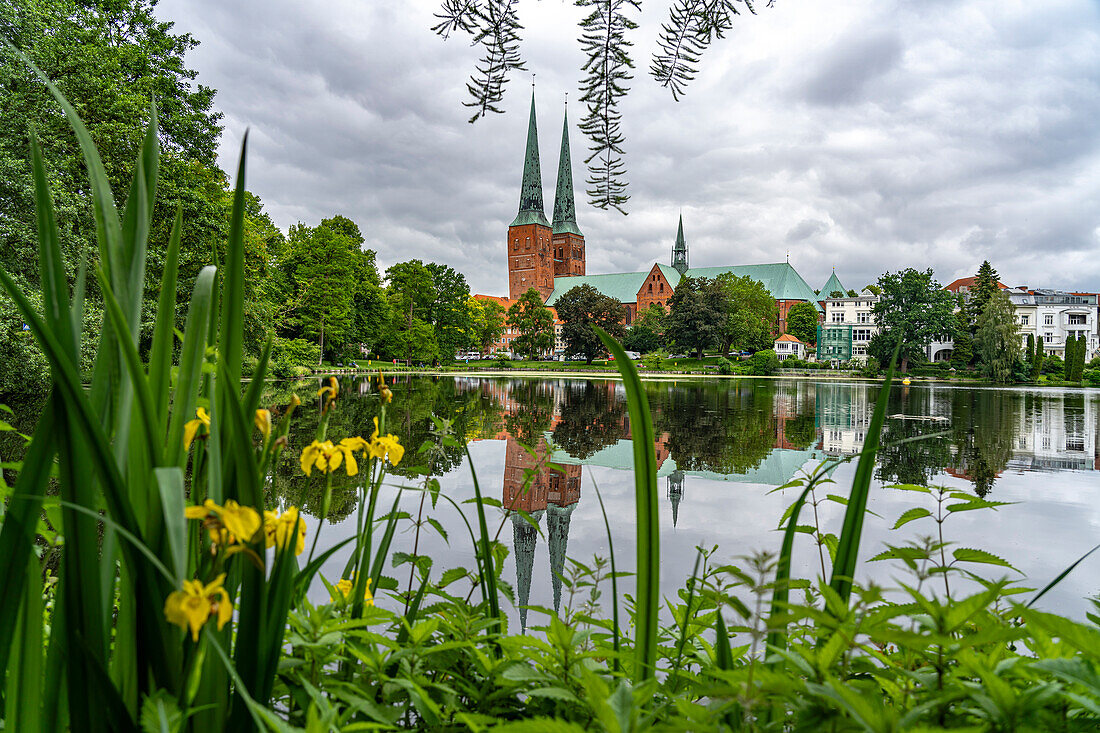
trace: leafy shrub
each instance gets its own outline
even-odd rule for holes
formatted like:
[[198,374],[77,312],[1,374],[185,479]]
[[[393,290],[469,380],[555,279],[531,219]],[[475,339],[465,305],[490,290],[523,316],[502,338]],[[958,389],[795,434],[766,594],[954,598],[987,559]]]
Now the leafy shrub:
[[717,362],[717,370],[719,375],[730,375],[734,373],[734,366],[732,362],[724,357],[722,357]]
[[1040,373],[1058,380],[1064,379],[1065,373],[1065,363],[1063,359],[1055,354],[1047,354],[1044,358]]
[[763,376],[774,375],[779,369],[780,363],[773,349],[755,352],[749,359],[749,373],[755,375]]
[[868,357],[860,372],[863,377],[871,378],[879,376],[881,372],[881,367],[878,359],[872,356],[873,357]]
[[1086,385],[1092,387],[1100,387],[1100,368],[1091,368],[1083,371],[1083,380]]
[[320,347],[315,343],[300,338],[288,339],[276,336],[273,341],[272,354],[272,362],[295,366],[300,365],[309,366],[317,364],[320,356]]
[[641,361],[643,367],[649,370],[657,370],[661,368],[663,356],[660,352],[655,352],[644,355]]

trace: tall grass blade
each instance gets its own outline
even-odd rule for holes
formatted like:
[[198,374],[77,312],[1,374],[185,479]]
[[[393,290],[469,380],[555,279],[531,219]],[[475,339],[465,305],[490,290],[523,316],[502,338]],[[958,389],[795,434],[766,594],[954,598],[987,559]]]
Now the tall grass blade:
[[167,428],[168,401],[171,393],[170,386],[171,363],[173,354],[179,255],[182,224],[182,207],[177,207],[166,254],[165,265],[161,280],[161,287],[155,321],[149,360],[150,389],[156,400],[156,413],[161,425],[158,435],[163,436]]
[[16,644],[10,667],[6,667],[7,675],[5,722],[5,730],[33,733],[44,729],[41,725],[43,680],[43,617],[42,586],[38,559],[32,555],[25,560],[26,577],[22,608],[18,616]]
[[619,594],[618,590],[616,562],[611,530],[606,508],[597,484],[593,477],[593,483],[600,506],[601,513],[603,518],[608,542],[611,573],[612,598],[613,646],[615,653],[613,661],[613,670],[617,673],[621,670],[620,650]]
[[202,364],[205,353],[212,302],[214,281],[216,272],[214,267],[208,265],[200,271],[193,289],[185,327],[176,387],[173,397],[167,444],[167,464],[182,467],[185,460],[183,437],[185,422],[195,416],[195,407],[202,379]]
[[0,596],[0,669],[7,669],[26,580],[28,557],[32,559],[37,573],[37,561],[33,556],[33,548],[44,495],[57,449],[54,433],[57,428],[54,422],[56,396],[51,396],[47,401],[24,459],[22,469],[18,475],[0,529],[0,557],[5,558],[0,564],[0,586],[4,591]]
[[1057,576],[1034,596],[1025,606],[1030,608],[1049,591],[1055,587],[1079,565],[1083,561],[1100,548],[1100,543],[1091,549],[1066,568]]
[[241,145],[226,254],[225,266],[222,273],[222,287],[219,352],[219,361],[226,365],[227,383],[223,386],[227,389],[239,389],[241,370],[243,342],[244,260],[243,235],[243,221],[245,210],[245,174],[247,155],[248,133],[246,132]]
[[187,573],[187,529],[185,516],[184,485],[184,477],[181,469],[174,467],[154,469],[163,512],[163,523],[173,580],[173,584],[179,584]]
[[499,601],[496,582],[497,576],[490,538],[485,514],[482,494],[468,445],[463,445],[467,461],[470,467],[475,493],[479,530],[479,551],[476,555],[479,563],[482,589],[488,603],[489,617],[496,619],[500,617]]
[[889,400],[890,389],[901,346],[900,338],[895,349],[881,389],[878,396],[874,413],[867,433],[867,437],[858,462],[839,540],[830,585],[845,604],[849,599],[857,565],[859,549],[873,471]]
[[593,327],[614,358],[624,382],[633,442],[637,544],[637,577],[635,663],[635,680],[639,682],[652,678],[656,673],[660,561],[657,471],[654,434],[647,396],[636,369],[619,343],[598,327]]
[[684,649],[688,636],[688,630],[694,614],[696,587],[698,580],[699,565],[702,558],[702,551],[698,550],[696,556],[692,573],[688,582],[688,596],[684,612],[684,617],[676,647],[676,660],[672,669],[673,680],[671,684],[673,691],[677,690]]

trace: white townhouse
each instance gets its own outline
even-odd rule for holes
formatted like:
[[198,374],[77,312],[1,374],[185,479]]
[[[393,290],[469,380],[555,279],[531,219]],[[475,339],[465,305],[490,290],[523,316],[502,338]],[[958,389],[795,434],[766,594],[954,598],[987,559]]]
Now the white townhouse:
[[872,312],[873,307],[879,298],[869,290],[865,289],[855,297],[826,298],[824,320],[819,326],[817,358],[820,361],[867,361],[867,346],[873,335],[879,330]]
[[1004,289],[1014,307],[1024,347],[1029,335],[1043,342],[1044,350],[1064,358],[1065,346],[1068,337],[1085,335],[1086,343],[1086,361],[1096,355],[1100,344],[1098,340],[1098,303],[1096,294],[1078,293],[1047,289],[1029,289],[1025,286]]

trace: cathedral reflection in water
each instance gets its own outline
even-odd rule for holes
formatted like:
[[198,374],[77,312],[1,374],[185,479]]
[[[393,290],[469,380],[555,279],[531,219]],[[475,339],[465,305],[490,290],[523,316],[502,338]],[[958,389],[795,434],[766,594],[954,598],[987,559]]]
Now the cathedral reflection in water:
[[[877,384],[803,381],[734,380],[719,382],[646,382],[654,424],[658,477],[670,509],[664,521],[676,526],[690,503],[690,483],[696,479],[773,487],[782,485],[823,459],[857,455],[865,442],[879,389]],[[475,393],[501,411],[501,429],[471,438],[506,441],[501,505],[511,513],[517,601],[524,629],[540,535],[547,546],[555,610],[560,610],[571,518],[582,496],[582,465],[620,470],[632,470],[631,432],[622,384],[615,381],[459,378],[458,391]],[[974,491],[986,495],[1005,470],[1097,470],[1097,404],[1082,394],[963,389],[934,385],[892,389],[875,477],[884,483],[927,483],[944,475],[972,483]]]

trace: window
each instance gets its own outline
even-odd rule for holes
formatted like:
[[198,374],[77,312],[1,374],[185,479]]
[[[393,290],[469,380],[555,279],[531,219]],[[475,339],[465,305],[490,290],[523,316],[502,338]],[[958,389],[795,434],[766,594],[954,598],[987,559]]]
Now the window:
[[653,293],[653,287],[652,283],[649,283],[648,288],[648,293],[651,294]]
[[664,284],[665,283],[661,282],[659,284],[659,293],[663,293],[664,291]]
[[858,342],[868,342],[871,338],[871,329],[867,328],[858,328],[853,330],[853,341]]
[[1068,325],[1086,325],[1087,317],[1082,314],[1069,314],[1068,319]]
[[872,323],[872,313],[862,311],[857,313],[857,323],[863,324],[867,324]]
[[1050,326],[1054,324],[1054,316],[1051,314],[1045,314],[1044,317],[1044,325]]
[[1020,324],[1023,325],[1029,325],[1029,315],[1025,314],[1021,315],[1020,316]]
[[1043,333],[1043,339],[1045,343],[1051,343],[1055,340],[1053,334],[1049,333],[1045,333],[1044,335]]
[[779,342],[778,344],[778,348],[783,351],[787,350],[787,342]]
[[834,311],[832,314],[832,323],[844,323],[844,313],[840,311]]

